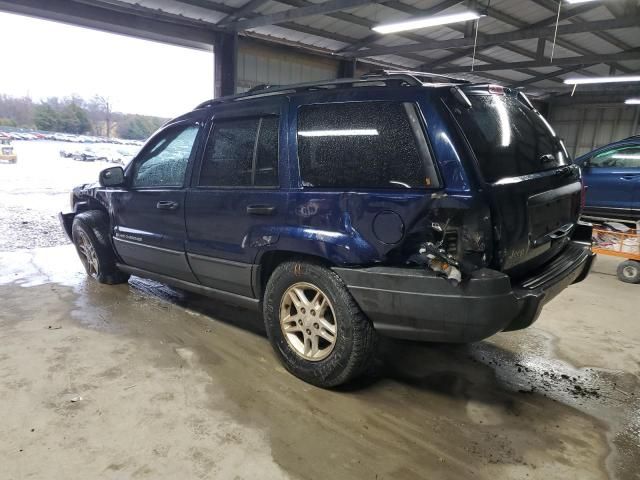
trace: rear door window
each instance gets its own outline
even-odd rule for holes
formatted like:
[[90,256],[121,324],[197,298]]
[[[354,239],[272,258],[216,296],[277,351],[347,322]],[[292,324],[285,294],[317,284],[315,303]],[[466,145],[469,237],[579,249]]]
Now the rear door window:
[[492,183],[504,178],[520,176],[556,168],[570,163],[554,131],[544,118],[519,100],[515,95],[474,94],[468,96],[472,106],[468,108],[463,107],[452,98],[446,101],[450,110],[466,136],[475,154],[485,181]]
[[241,187],[246,186],[278,186],[278,116],[264,116],[239,119],[221,120],[215,122],[208,140],[198,184],[200,186]]
[[416,107],[413,103],[378,101],[374,102],[356,102],[308,105],[300,106],[298,114],[298,155],[303,185],[309,187],[352,188],[421,188],[438,186],[438,180]]

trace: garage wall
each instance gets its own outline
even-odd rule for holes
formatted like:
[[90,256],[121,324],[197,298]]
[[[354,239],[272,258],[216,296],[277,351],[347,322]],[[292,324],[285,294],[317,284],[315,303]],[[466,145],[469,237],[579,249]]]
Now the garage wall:
[[640,109],[636,106],[627,106],[623,104],[583,104],[574,106],[550,106],[547,117],[559,136],[563,138],[569,153],[575,158],[600,146],[640,133],[638,126],[638,120]]
[[268,46],[249,40],[244,40],[239,43],[238,52],[237,81],[237,89],[239,93],[261,84],[283,85],[287,84],[317,81],[337,78],[338,70],[338,62],[324,57],[299,53],[285,48]]

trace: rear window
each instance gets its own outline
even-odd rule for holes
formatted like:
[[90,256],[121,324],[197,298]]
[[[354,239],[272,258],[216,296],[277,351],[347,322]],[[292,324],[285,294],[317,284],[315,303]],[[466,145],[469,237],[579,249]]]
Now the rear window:
[[556,168],[569,163],[560,142],[552,128],[540,114],[530,109],[515,96],[509,95],[467,95],[473,107],[467,108],[460,105],[452,98],[446,102],[467,138],[475,154],[485,181],[492,183],[504,178],[524,175]]
[[308,105],[300,107],[298,117],[298,153],[303,183],[307,187],[381,188],[419,188],[439,186],[437,177],[416,108],[412,103],[379,101]]

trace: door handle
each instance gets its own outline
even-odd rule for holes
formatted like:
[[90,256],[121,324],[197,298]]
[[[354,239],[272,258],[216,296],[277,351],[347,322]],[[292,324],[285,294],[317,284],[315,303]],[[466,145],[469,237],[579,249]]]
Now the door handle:
[[624,180],[632,180],[635,178],[640,177],[640,174],[627,174],[620,177],[620,178]]
[[275,213],[276,207],[272,205],[250,205],[246,207],[247,213],[251,215],[271,215]]
[[177,202],[171,201],[158,201],[156,205],[157,209],[166,210],[173,210],[177,209],[179,204]]

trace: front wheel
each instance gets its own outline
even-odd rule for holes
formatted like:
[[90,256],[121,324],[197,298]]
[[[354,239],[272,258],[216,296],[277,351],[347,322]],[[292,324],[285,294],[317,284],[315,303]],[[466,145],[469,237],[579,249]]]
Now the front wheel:
[[627,260],[618,265],[617,272],[618,279],[624,282],[629,283],[636,284],[640,283],[640,262],[633,260]]
[[308,383],[321,387],[332,387],[345,383],[363,373],[369,366],[374,358],[376,342],[376,331],[356,303],[339,277],[329,269],[314,263],[291,261],[279,265],[274,271],[267,284],[264,301],[264,315],[267,332],[271,343],[287,370]]
[[109,226],[108,217],[103,211],[92,210],[77,214],[74,219],[72,227],[72,238],[81,261],[88,275],[101,283],[110,284],[124,283],[128,281],[129,275],[122,272],[116,267],[116,257],[108,239]]

